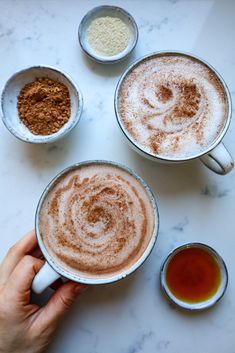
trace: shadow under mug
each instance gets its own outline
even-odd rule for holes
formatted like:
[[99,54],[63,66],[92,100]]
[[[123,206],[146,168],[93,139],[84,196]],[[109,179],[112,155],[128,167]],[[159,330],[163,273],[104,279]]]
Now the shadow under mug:
[[[131,147],[142,156],[154,161],[164,163],[180,163],[199,158],[202,163],[217,174],[224,175],[230,172],[234,166],[234,162],[232,157],[222,142],[223,137],[226,133],[230,123],[232,115],[232,106],[231,97],[226,83],[220,75],[210,64],[198,57],[184,52],[172,51],[159,51],[147,55],[137,60],[128,67],[119,80],[116,88],[114,100],[114,107],[118,124]],[[160,155],[155,155],[148,152],[135,143],[123,124],[119,111],[119,93],[124,80],[134,69],[146,60],[160,56],[166,56],[168,55],[176,55],[190,58],[202,64],[211,70],[222,86],[227,100],[227,112],[226,121],[224,127],[219,135],[213,143],[207,147],[201,152],[197,154],[182,158],[172,157],[163,157]]]
[[[44,265],[36,275],[33,281],[32,286],[33,291],[38,294],[42,292],[55,281],[61,277],[77,282],[87,284],[105,284],[114,282],[122,279],[136,270],[141,266],[150,254],[154,246],[157,239],[159,228],[159,216],[157,202],[155,197],[151,189],[143,179],[133,171],[127,167],[115,162],[100,160],[94,160],[90,161],[87,161],[75,164],[65,169],[56,176],[48,185],[45,189],[40,199],[36,210],[35,221],[35,227],[38,244],[46,261]],[[40,232],[40,224],[39,220],[40,212],[43,206],[43,203],[48,194],[53,188],[62,176],[71,171],[83,166],[87,166],[90,165],[110,165],[126,172],[136,179],[138,183],[140,183],[147,193],[153,208],[154,220],[154,228],[149,243],[141,256],[137,260],[137,261],[128,268],[116,274],[107,275],[103,277],[100,275],[95,278],[94,277],[90,278],[85,276],[70,272],[57,263],[49,253],[44,245]]]

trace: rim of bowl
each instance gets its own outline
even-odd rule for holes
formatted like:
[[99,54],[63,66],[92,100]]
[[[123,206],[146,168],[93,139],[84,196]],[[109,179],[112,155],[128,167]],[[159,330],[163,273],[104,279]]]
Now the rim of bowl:
[[[204,243],[198,242],[190,242],[182,244],[170,251],[164,260],[161,266],[160,271],[160,281],[161,287],[168,300],[173,303],[178,307],[185,310],[190,311],[201,311],[209,308],[215,305],[224,295],[226,291],[228,284],[229,277],[228,274],[228,270],[226,265],[222,257],[215,249],[208,245]],[[168,287],[166,281],[166,270],[168,265],[174,256],[179,252],[186,248],[202,248],[215,258],[219,266],[221,274],[224,274],[224,278],[221,279],[221,282],[219,287],[212,297],[204,301],[193,303],[189,303],[185,301],[178,299],[171,291]]]
[[[98,62],[98,63],[107,64],[113,64],[117,63],[121,61],[129,55],[134,49],[135,48],[138,41],[139,33],[138,27],[136,22],[133,16],[126,10],[122,8],[117,6],[107,5],[103,5],[95,7],[87,12],[82,19],[79,25],[78,30],[78,39],[81,47],[84,52],[92,59]],[[119,54],[114,55],[116,56],[107,56],[107,57],[96,54],[85,47],[83,37],[84,36],[85,38],[85,34],[83,35],[84,27],[85,24],[93,14],[97,13],[103,9],[107,9],[108,11],[113,9],[114,13],[118,11],[122,13],[123,15],[129,19],[134,31],[134,39],[132,44],[127,52],[122,52]]]
[[[159,227],[160,221],[159,216],[158,203],[156,197],[153,192],[149,185],[145,181],[145,180],[134,171],[128,167],[119,163],[113,161],[107,160],[88,160],[71,165],[66,168],[56,175],[45,188],[39,200],[36,210],[35,219],[35,223],[36,237],[40,248],[46,260],[53,269],[62,276],[74,281],[81,283],[88,284],[106,284],[115,282],[124,278],[137,270],[147,259],[153,250],[157,240],[159,232]],[[146,248],[143,253],[134,265],[124,271],[117,274],[109,277],[97,278],[88,278],[82,277],[63,268],[59,265],[56,262],[49,254],[46,249],[41,238],[40,231],[39,220],[39,216],[42,205],[48,193],[53,187],[58,179],[65,174],[70,171],[86,165],[91,165],[93,164],[97,164],[101,165],[104,164],[113,166],[121,169],[128,173],[132,176],[143,186],[150,198],[153,208],[155,224],[152,236]]]
[[[11,134],[21,141],[32,144],[42,144],[47,143],[54,142],[62,138],[68,134],[78,123],[80,121],[81,115],[83,108],[83,97],[80,89],[76,83],[73,80],[70,75],[52,66],[34,65],[35,66],[30,66],[23,69],[19,70],[10,76],[4,85],[1,95],[1,106],[2,120],[5,126]],[[40,138],[38,136],[35,140],[34,137],[26,138],[19,134],[17,130],[13,129],[11,124],[9,124],[9,121],[4,112],[4,99],[8,85],[14,79],[19,75],[34,69],[37,69],[44,70],[44,69],[53,71],[67,79],[73,87],[76,93],[76,96],[78,100],[78,107],[77,111],[73,120],[73,124],[72,124],[65,130],[59,133],[60,129],[56,134],[46,135]],[[39,135],[34,135],[37,136]]]
[[[231,121],[232,115],[232,101],[230,92],[226,83],[223,78],[215,68],[205,60],[194,54],[189,52],[170,50],[165,50],[161,51],[156,51],[141,57],[130,64],[126,70],[122,74],[118,82],[115,90],[114,99],[114,108],[117,121],[120,128],[124,135],[127,139],[139,152],[152,159],[170,162],[182,162],[196,159],[210,152],[221,142],[225,135],[229,127]],[[149,152],[137,144],[131,136],[127,131],[122,121],[122,119],[119,113],[119,109],[118,105],[120,89],[126,77],[137,67],[143,62],[152,58],[156,56],[167,55],[172,55],[172,54],[185,56],[191,58],[200,62],[211,70],[215,75],[218,79],[222,86],[227,100],[227,108],[226,121],[220,135],[216,138],[214,142],[205,149],[199,153],[195,154],[185,157],[170,157],[158,155]]]

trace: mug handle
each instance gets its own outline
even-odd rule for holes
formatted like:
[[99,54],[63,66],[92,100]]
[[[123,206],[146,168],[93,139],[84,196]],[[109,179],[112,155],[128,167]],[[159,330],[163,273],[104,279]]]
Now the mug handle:
[[41,293],[49,286],[55,281],[61,277],[61,275],[56,272],[46,261],[45,263],[38,273],[36,275],[33,280],[32,285],[32,289],[36,294],[40,294]]
[[232,170],[234,166],[234,162],[232,157],[222,142],[221,143],[217,145],[214,149],[209,152],[201,157],[200,158],[201,162],[211,170],[218,174],[223,175],[227,174],[228,173]]

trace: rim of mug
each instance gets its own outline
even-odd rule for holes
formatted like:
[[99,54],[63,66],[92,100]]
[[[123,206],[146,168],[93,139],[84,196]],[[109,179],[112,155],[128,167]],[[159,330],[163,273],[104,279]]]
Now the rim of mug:
[[[221,255],[211,246],[205,243],[196,241],[189,242],[183,243],[177,246],[170,251],[165,258],[162,263],[160,269],[160,282],[161,288],[163,292],[166,296],[169,301],[173,303],[178,307],[185,310],[190,311],[201,311],[209,308],[213,306],[222,299],[225,293],[228,286],[229,276],[227,267],[225,262]],[[224,270],[224,282],[221,278],[221,285],[217,290],[212,297],[207,300],[195,303],[190,303],[177,298],[171,291],[168,286],[166,282],[166,271],[168,265],[175,255],[184,249],[188,248],[202,248],[204,249],[215,258],[219,265],[220,271],[223,272]]]
[[[125,278],[125,277],[134,272],[145,262],[151,253],[153,249],[157,239],[159,232],[159,213],[157,200],[153,192],[150,187],[138,174],[128,167],[116,162],[107,160],[87,160],[72,165],[64,169],[55,176],[49,183],[44,190],[41,196],[37,205],[35,216],[35,231],[38,244],[41,251],[45,259],[52,268],[58,273],[62,276],[73,281],[86,284],[106,284],[115,282]],[[85,275],[80,277],[80,276],[65,269],[61,266],[50,256],[45,247],[40,235],[39,216],[41,208],[46,197],[55,184],[62,176],[71,171],[78,168],[84,166],[91,165],[93,164],[97,164],[101,165],[104,164],[113,166],[121,169],[125,171],[135,178],[144,188],[147,192],[150,198],[153,207],[154,217],[155,223],[153,233],[149,242],[146,248],[143,253],[137,261],[129,268],[119,273],[109,277],[99,278],[86,278]]]
[[[156,51],[141,57],[130,64],[120,77],[115,90],[114,99],[114,108],[117,121],[123,133],[129,142],[141,153],[153,159],[169,162],[182,162],[196,159],[208,153],[214,149],[221,142],[227,131],[229,127],[231,121],[232,115],[232,101],[230,92],[226,83],[223,78],[214,67],[205,60],[196,55],[192,54],[188,52],[181,51],[167,50],[162,51]],[[199,153],[191,155],[187,157],[164,157],[160,155],[156,155],[147,151],[136,143],[134,141],[130,134],[127,131],[123,123],[119,113],[119,109],[118,105],[120,89],[125,79],[135,68],[148,59],[152,58],[156,56],[167,55],[172,55],[170,54],[182,55],[194,59],[198,61],[210,69],[216,76],[220,82],[224,90],[226,96],[227,102],[227,117],[226,122],[221,132],[212,144]]]
[[[79,87],[68,73],[57,68],[53,66],[47,65],[49,66],[43,65],[35,65],[31,66],[28,66],[24,68],[17,71],[9,77],[5,83],[1,93],[1,111],[2,119],[3,123],[10,133],[14,136],[19,140],[31,144],[44,144],[58,141],[59,140],[64,137],[75,128],[80,121],[83,109],[83,96],[81,91]],[[30,139],[23,138],[18,132],[18,131],[12,128],[11,124],[9,124],[8,120],[5,115],[4,110],[4,103],[3,103],[7,88],[10,82],[19,75],[27,72],[34,69],[42,70],[46,69],[53,71],[57,73],[66,79],[73,87],[76,93],[76,95],[79,104],[78,107],[73,124],[70,125],[67,129],[60,133],[48,135],[43,136],[41,139],[34,139],[33,137]]]

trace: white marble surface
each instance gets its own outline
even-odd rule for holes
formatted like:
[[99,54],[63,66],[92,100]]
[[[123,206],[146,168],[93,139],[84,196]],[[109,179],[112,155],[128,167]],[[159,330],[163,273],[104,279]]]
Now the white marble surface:
[[[84,111],[79,125],[69,136],[60,142],[45,146],[28,145],[16,140],[0,123],[0,180],[1,184],[0,193],[1,208],[0,217],[1,235],[0,258],[4,256],[7,248],[29,229],[33,227],[35,208],[42,190],[54,175],[63,168],[77,161],[99,158],[118,161],[133,168],[151,185],[158,199],[161,219],[160,234],[154,251],[142,268],[127,279],[115,284],[90,288],[76,304],[64,320],[49,353],[121,353],[158,352],[179,353],[184,352],[235,353],[235,239],[234,235],[235,223],[234,211],[235,183],[235,172],[223,177],[215,175],[197,162],[192,162],[179,166],[159,165],[142,158],[130,149],[122,136],[115,119],[113,107],[113,93],[120,74],[133,59],[156,50],[169,49],[189,51],[202,57],[215,66],[225,79],[235,100],[235,23],[234,19],[235,1],[194,0],[164,1],[144,0],[107,1],[107,3],[123,6],[135,17],[140,31],[139,43],[130,60],[115,66],[102,66],[91,61],[83,55],[77,41],[77,29],[82,16],[92,7],[103,3],[103,1],[69,0],[0,0],[0,84],[3,85],[7,78],[17,70],[33,64],[53,65],[68,72],[80,86],[84,97]],[[218,305],[209,311],[198,314],[183,313],[171,307],[161,294],[158,280],[160,264],[170,249],[183,242],[194,240],[202,241],[215,247],[226,260],[230,277],[228,289],[224,298]],[[224,142],[235,157],[235,125],[233,121]]]

